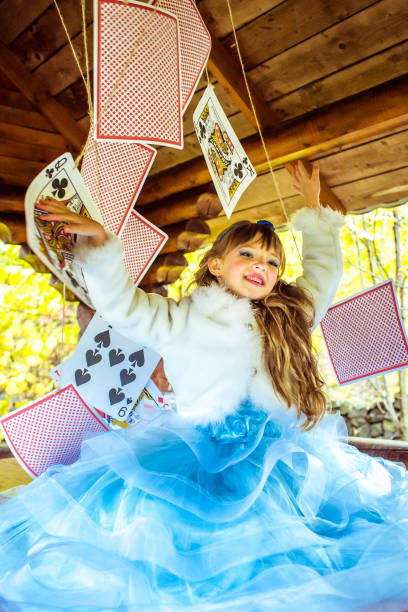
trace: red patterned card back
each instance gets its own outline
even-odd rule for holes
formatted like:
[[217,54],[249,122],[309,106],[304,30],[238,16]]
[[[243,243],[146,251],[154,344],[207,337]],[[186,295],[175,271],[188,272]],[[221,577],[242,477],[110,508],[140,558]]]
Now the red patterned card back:
[[99,0],[96,14],[95,93],[96,98],[95,109],[96,139],[136,141],[182,148],[183,143],[181,103],[181,82],[178,19],[166,11],[147,5],[115,0]]
[[329,308],[321,324],[322,331],[333,367],[339,384],[346,384],[365,378],[386,373],[408,367],[408,342],[399,309],[392,279],[359,293],[336,304]]
[[133,210],[130,215],[121,235],[126,268],[130,276],[137,286],[141,280],[167,240],[167,235],[152,224],[140,214]]
[[95,415],[83,401],[73,386],[69,385],[7,415],[0,420],[0,425],[12,452],[23,468],[32,476],[38,476],[47,470],[50,466],[58,464],[68,465],[74,463],[78,459],[83,439],[91,434],[98,434],[109,430],[99,417]]
[[156,150],[151,147],[135,143],[96,141],[90,136],[81,168],[81,174],[91,194],[93,201],[98,207],[102,215],[104,226],[109,230],[120,235],[126,221],[136,201],[156,155]]

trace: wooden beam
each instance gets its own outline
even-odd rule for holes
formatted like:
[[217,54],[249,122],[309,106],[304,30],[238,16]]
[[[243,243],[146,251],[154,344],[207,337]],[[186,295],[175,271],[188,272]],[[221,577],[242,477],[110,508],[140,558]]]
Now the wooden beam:
[[34,161],[42,162],[43,166],[45,166],[60,155],[64,149],[40,146],[34,143],[23,143],[5,139],[0,141],[0,156],[7,156],[11,155],[15,158]]
[[[161,227],[197,217],[206,218],[211,218],[217,215],[222,209],[221,203],[216,195],[211,193],[199,194],[196,192],[192,192],[179,201],[177,197],[160,202],[156,206],[152,206],[143,211],[143,215],[154,224]],[[139,207],[139,200],[136,205]]]
[[[372,90],[337,103],[310,117],[303,118],[273,131],[267,131],[265,141],[273,166],[277,166],[326,152],[340,149],[343,145],[361,142],[386,131],[397,129],[408,124],[408,76],[403,76]],[[210,183],[210,176],[205,162],[201,157],[187,164],[156,175],[147,181],[138,200],[138,207],[143,207],[150,203],[159,201],[179,192]],[[268,167],[258,138],[252,137],[243,143],[246,151],[258,173],[266,172]],[[147,208],[142,214],[149,215]]]
[[[226,90],[238,108],[246,117],[253,126],[257,128],[257,125],[255,117],[242,73],[242,69],[240,64],[231,53],[218,39],[216,33],[216,25],[210,12],[203,2],[198,7],[212,38],[212,46],[210,55],[207,65],[208,69]],[[280,121],[278,116],[273,116],[266,102],[258,92],[257,87],[250,83],[250,88],[252,100],[256,111],[256,115],[260,124],[264,128]]]
[[24,213],[25,210],[24,205],[25,190],[17,187],[5,186],[0,187],[0,212],[2,213],[15,212]]
[[191,219],[189,220],[160,228],[169,236],[169,238],[160,253],[163,254],[170,253],[176,251],[183,251],[188,252],[196,250],[210,233],[210,229],[207,223],[200,219]]
[[26,110],[11,107],[4,104],[0,104],[0,122],[9,123],[50,132],[54,133],[55,131],[51,123],[40,113],[36,111]]
[[7,214],[1,213],[0,216],[0,224],[4,224],[8,229],[10,231],[10,235],[9,239],[5,240],[6,242],[17,243],[23,243],[27,242],[26,228],[24,216],[11,213]]
[[34,143],[38,146],[57,148],[62,152],[66,150],[72,150],[72,146],[64,138],[61,134],[52,133],[20,126],[0,122],[0,138],[2,139],[30,144]]
[[0,42],[0,68],[14,84],[40,111],[76,150],[80,151],[86,140],[86,134],[80,129],[68,110],[55,100],[43,85],[40,79],[34,74],[33,74],[22,64],[17,55],[10,51],[4,44]]

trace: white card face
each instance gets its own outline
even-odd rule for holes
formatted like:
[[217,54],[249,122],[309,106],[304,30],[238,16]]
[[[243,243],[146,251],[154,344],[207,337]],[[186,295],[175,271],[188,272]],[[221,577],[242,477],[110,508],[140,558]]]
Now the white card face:
[[130,215],[123,229],[121,236],[124,254],[124,259],[127,270],[136,285],[138,285],[167,241],[168,237],[162,230],[151,223],[140,214],[133,210]]
[[177,16],[179,23],[182,85],[182,108],[184,113],[192,97],[207,62],[211,48],[211,38],[198,10],[194,0],[153,0],[152,4],[161,8],[169,11]]
[[104,226],[109,230],[120,235],[137,199],[154,160],[156,155],[156,149],[136,143],[95,141],[90,134],[81,169],[81,174],[93,198],[101,213]]
[[51,393],[27,405],[16,410],[0,419],[0,425],[7,442],[15,457],[26,472],[35,478],[44,472],[49,467],[57,464],[70,465],[78,459],[83,439],[91,434],[97,434],[105,432],[108,428],[99,417],[86,404],[74,388],[70,385],[55,392]]
[[193,121],[196,133],[206,162],[217,192],[227,217],[230,218],[232,212],[243,192],[256,177],[256,173],[216,97],[212,86],[208,86],[205,91],[193,115]]
[[94,0],[94,20],[95,42],[94,58],[95,100],[95,136],[97,140],[129,141],[168,146],[181,149],[183,145],[181,98],[181,78],[178,18],[167,11],[131,0],[124,2],[116,0]]
[[102,222],[102,217],[94,204],[87,188],[74,162],[70,153],[65,153],[55,160],[38,175],[28,187],[25,198],[25,208],[27,231],[27,240],[32,250],[55,275],[82,301],[92,308],[92,303],[88,293],[85,281],[81,272],[78,268],[73,266],[73,248],[78,238],[74,235],[67,235],[63,232],[65,223],[59,222],[49,222],[38,217],[45,212],[34,208],[40,198],[49,197],[59,200],[71,199],[67,206],[75,212]]
[[95,314],[71,356],[59,365],[58,369],[61,373],[60,384],[64,386],[70,384],[74,385],[87,404],[119,420],[124,421],[132,409],[161,357],[151,349],[141,345],[136,345],[119,334],[97,314]]

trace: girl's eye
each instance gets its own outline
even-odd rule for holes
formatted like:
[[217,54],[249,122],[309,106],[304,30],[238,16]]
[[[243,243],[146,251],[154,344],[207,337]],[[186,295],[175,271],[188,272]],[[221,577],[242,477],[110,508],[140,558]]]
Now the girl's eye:
[[276,260],[272,260],[267,263],[271,264],[273,266],[278,268],[279,266],[279,262],[275,261]]
[[239,254],[247,257],[251,257],[251,253],[249,251],[245,250],[241,250],[240,249]]

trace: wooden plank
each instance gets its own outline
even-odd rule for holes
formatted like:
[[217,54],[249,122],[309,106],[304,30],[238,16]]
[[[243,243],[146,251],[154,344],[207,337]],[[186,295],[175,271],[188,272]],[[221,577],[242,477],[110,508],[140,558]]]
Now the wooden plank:
[[[20,92],[16,90],[11,90],[7,88],[0,87],[0,99],[3,104],[9,106],[19,109],[31,111],[36,111],[35,106]],[[4,75],[3,74],[0,70],[0,75]]]
[[[56,96],[56,100],[66,108],[69,108],[71,115],[77,120],[83,118],[88,112],[88,99],[85,86],[81,77],[72,84],[72,85],[65,89],[59,94]],[[91,73],[91,84],[92,82],[92,71]]]
[[329,183],[332,186],[348,183],[373,176],[399,168],[408,162],[408,129],[376,140],[353,147],[347,150],[323,157],[319,161],[320,167]]
[[50,96],[41,80],[37,77],[29,72],[19,60],[16,55],[0,43],[0,67],[29,100],[47,117],[52,124],[65,138],[70,143],[79,151],[82,147],[86,138],[68,111],[52,97]]
[[44,164],[40,162],[28,160],[21,160],[4,156],[0,156],[0,176],[4,177],[8,177],[7,181],[3,181],[7,184],[12,185],[28,185],[33,179],[43,168]]
[[[207,64],[208,69],[211,73],[224,88],[235,103],[237,107],[255,128],[257,125],[257,121],[264,127],[270,125],[274,120],[264,99],[259,93],[254,85],[251,83],[251,98],[249,97],[246,85],[242,73],[242,68],[237,58],[219,41],[214,33],[214,23],[211,13],[206,9],[204,5],[200,5],[200,12],[212,38],[212,46],[210,55]],[[254,112],[252,106],[256,107]]]
[[[247,70],[262,63],[330,27],[348,18],[354,14],[376,3],[377,0],[326,0],[287,0],[240,29],[237,35],[239,45],[242,55],[245,59],[245,65]],[[225,46],[234,49],[234,38],[231,33],[223,42]]]
[[[249,0],[230,0],[231,9],[233,14],[234,23],[236,28],[240,28],[249,22],[278,5],[283,1],[281,0]],[[226,2],[220,2],[220,0],[202,0],[198,5],[200,10],[202,5],[212,14],[216,27],[215,31],[218,38],[226,37],[232,30],[229,13]]]
[[64,152],[64,148],[54,148],[42,146],[38,146],[38,144],[17,142],[9,140],[2,140],[0,142],[0,155],[7,156],[11,156],[18,159],[27,160],[31,160],[41,162],[45,165],[58,157]]
[[[327,151],[339,150],[345,144],[355,143],[374,138],[376,134],[385,130],[394,131],[408,123],[408,77],[402,77],[371,92],[365,93],[332,106],[311,117],[297,121],[265,135],[265,141],[273,165],[278,166],[302,158],[319,155]],[[138,208],[173,194],[209,183],[209,174],[204,160],[197,159],[180,168],[167,171],[147,180],[138,202]],[[262,150],[256,138],[250,138],[244,145],[246,151],[257,171],[264,172],[268,167]]]
[[24,30],[29,27],[34,20],[53,3],[53,0],[37,0],[29,2],[26,0],[3,0],[1,4],[1,9],[2,15],[7,17],[0,20],[0,39],[4,44],[8,45]]
[[290,93],[269,102],[270,109],[280,116],[282,121],[295,118],[346,98],[383,83],[385,78],[388,81],[408,73],[408,41],[400,44],[329,75],[312,82]]
[[[73,57],[71,46],[67,44],[38,67],[33,74],[37,76],[44,84],[47,90],[54,96],[55,96],[74,83],[80,76],[79,70],[76,62]],[[83,38],[82,32],[71,40],[77,54],[82,69],[85,75],[86,70]],[[87,38],[89,61],[91,67],[93,62],[93,25],[89,25],[87,29]]]
[[[244,220],[255,222],[260,219],[268,220],[274,223],[275,227],[280,228],[287,225],[287,219],[283,211],[279,201],[275,199],[258,206],[254,206],[245,210],[234,211],[229,219],[225,216],[220,216],[214,219],[207,220],[211,230],[211,241],[220,232],[233,223]],[[303,198],[298,195],[285,199],[285,207],[289,218],[297,210],[303,206]]]
[[354,210],[364,209],[368,207],[378,206],[384,203],[391,203],[403,198],[408,198],[408,166],[404,167],[370,177],[334,187],[333,189],[349,211]]
[[[32,71],[45,61],[59,49],[67,44],[67,38],[58,13],[53,2],[52,2],[48,9],[27,29],[10,45],[10,49],[17,54],[26,66]],[[58,0],[58,4],[70,37],[75,37],[78,33],[82,32],[82,18],[81,3],[76,0]],[[87,26],[93,19],[92,0],[86,0],[86,20]]]
[[361,12],[292,48],[250,71],[251,80],[260,87],[267,100],[274,99],[305,85],[399,43],[405,39],[408,22],[408,5],[406,0],[383,0]]
[[0,104],[0,122],[4,122],[41,130],[55,133],[55,129],[43,115],[35,111],[23,110]]
[[25,190],[19,188],[3,186],[4,187],[0,187],[0,212],[18,212],[24,214],[24,202]]
[[70,148],[67,142],[62,135],[23,127],[0,122],[0,138],[13,141],[31,144],[35,142],[38,146],[42,146],[60,149],[62,152]]

